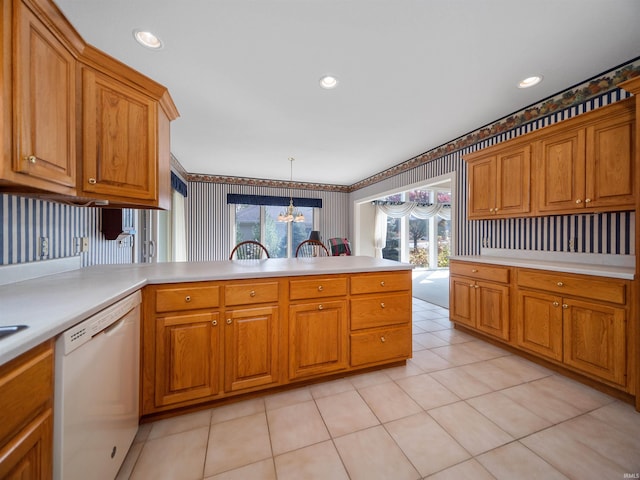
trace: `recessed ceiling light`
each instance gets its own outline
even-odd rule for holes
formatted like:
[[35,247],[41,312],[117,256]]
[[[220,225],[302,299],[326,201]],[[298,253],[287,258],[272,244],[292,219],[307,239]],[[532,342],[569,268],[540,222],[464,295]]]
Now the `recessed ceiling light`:
[[133,31],[134,37],[138,43],[147,48],[155,50],[162,49],[163,45],[162,41],[158,37],[149,31],[135,30]]
[[324,76],[320,79],[320,86],[325,89],[332,89],[336,87],[338,83],[337,77],[336,79],[335,77],[328,75]]
[[533,86],[536,85],[542,81],[543,77],[542,75],[536,75],[525,78],[518,83],[518,88],[528,88]]

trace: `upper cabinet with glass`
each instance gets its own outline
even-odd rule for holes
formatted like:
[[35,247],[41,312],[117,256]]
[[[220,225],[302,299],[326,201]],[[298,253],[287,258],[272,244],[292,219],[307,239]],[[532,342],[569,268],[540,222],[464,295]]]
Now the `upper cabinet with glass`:
[[170,177],[169,122],[179,115],[165,88],[85,43],[53,3],[48,0],[2,0],[2,60],[0,76],[0,101],[3,105],[1,127],[0,191],[36,195],[54,200],[89,203],[93,200],[107,200],[111,205],[169,208]]

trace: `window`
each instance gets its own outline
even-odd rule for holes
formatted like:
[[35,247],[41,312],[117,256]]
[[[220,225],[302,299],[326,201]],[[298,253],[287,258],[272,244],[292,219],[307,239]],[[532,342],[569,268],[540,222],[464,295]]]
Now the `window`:
[[[246,240],[256,240],[264,245],[272,258],[286,258],[295,256],[295,250],[300,243],[308,238],[315,225],[315,206],[296,206],[304,202],[298,202],[294,199],[296,210],[302,213],[306,219],[302,222],[277,222],[278,215],[285,210],[287,206],[246,203],[237,203],[228,200],[228,203],[233,203],[234,219],[234,235],[235,243]],[[269,202],[273,197],[264,197],[254,201],[259,202]],[[289,199],[285,198],[288,205]]]

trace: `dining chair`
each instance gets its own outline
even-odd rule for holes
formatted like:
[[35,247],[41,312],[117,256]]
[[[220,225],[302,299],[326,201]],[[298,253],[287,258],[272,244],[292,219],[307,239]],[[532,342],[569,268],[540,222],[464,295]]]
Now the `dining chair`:
[[238,243],[233,249],[229,257],[229,260],[232,260],[235,254],[236,259],[260,259],[266,256],[266,258],[271,258],[266,247],[259,242],[252,240],[248,240]]
[[321,242],[317,240],[308,239],[299,244],[296,250],[295,257],[326,257],[330,256],[328,250],[325,245]]

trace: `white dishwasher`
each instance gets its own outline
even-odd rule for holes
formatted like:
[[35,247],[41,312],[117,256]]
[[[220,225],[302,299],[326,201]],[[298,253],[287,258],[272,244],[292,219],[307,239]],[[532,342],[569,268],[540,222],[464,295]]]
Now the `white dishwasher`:
[[139,399],[140,313],[141,295],[138,291],[101,311],[60,335],[56,342],[56,355],[54,413],[54,480],[114,479],[138,430]]

